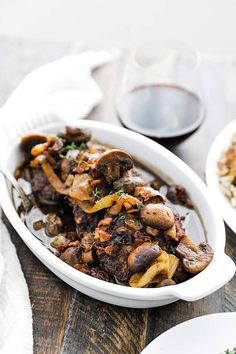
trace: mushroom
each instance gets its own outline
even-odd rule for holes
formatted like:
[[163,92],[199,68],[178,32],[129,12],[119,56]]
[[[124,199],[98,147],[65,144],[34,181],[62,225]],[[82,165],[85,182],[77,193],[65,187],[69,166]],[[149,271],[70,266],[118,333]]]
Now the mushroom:
[[58,234],[57,236],[53,237],[53,238],[50,244],[53,248],[55,248],[60,251],[65,249],[70,241],[70,240],[67,239],[64,234]]
[[150,201],[148,202],[150,203],[164,203],[166,202],[166,198],[157,190],[149,186],[139,186],[135,188],[134,192],[134,196],[142,198],[144,202]]
[[27,153],[30,153],[32,148],[36,145],[41,144],[47,142],[47,138],[45,135],[39,134],[29,134],[21,139],[20,148],[23,151]]
[[171,209],[165,205],[163,204],[150,204],[152,203],[144,205],[144,206],[140,212],[140,216],[141,220],[142,223],[153,228],[161,229],[162,230],[166,230],[172,227],[175,221],[174,215]]
[[88,142],[90,140],[91,136],[90,132],[86,130],[74,127],[66,127],[65,132],[60,133],[59,136],[61,138],[65,139],[67,143],[71,143],[73,142],[77,144],[84,143]]
[[101,154],[99,158],[97,159],[95,169],[96,167],[96,172],[97,176],[103,176],[107,182],[109,184],[115,181],[120,179],[122,175],[122,172],[126,171],[132,168],[133,166],[133,162],[132,158],[127,152],[117,149],[112,149],[110,150],[105,152]]
[[59,217],[54,213],[49,213],[46,218],[45,227],[45,231],[48,236],[55,236],[59,234],[62,228],[62,221],[60,217]]
[[188,272],[192,274],[196,274],[200,272],[208,266],[208,265],[211,261],[213,257],[214,253],[212,249],[208,244],[204,242],[199,244],[197,244],[193,241],[187,236],[183,236],[179,244],[176,249],[176,253],[182,258],[183,268]]
[[82,261],[85,263],[93,263],[94,261],[94,255],[92,250],[85,252],[82,253]]
[[113,186],[115,190],[117,190],[121,188],[123,188],[125,193],[132,194],[137,186],[144,186],[146,183],[140,176],[132,175],[129,176],[126,176],[121,178],[117,181],[114,182]]
[[129,254],[128,259],[128,265],[132,273],[138,273],[147,269],[150,265],[161,253],[161,249],[158,245],[157,243],[146,242],[136,248]]
[[79,262],[79,247],[69,247],[61,254],[60,259],[66,263],[72,266],[73,266]]

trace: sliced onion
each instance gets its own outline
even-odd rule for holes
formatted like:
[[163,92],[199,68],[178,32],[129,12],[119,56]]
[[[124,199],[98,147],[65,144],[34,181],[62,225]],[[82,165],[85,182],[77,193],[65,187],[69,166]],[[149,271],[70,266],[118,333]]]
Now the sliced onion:
[[161,255],[157,258],[156,262],[149,267],[146,272],[142,273],[136,273],[130,278],[129,283],[130,286],[140,288],[148,286],[158,274],[163,274],[167,275],[169,270],[169,259],[168,254],[164,251],[162,251]]

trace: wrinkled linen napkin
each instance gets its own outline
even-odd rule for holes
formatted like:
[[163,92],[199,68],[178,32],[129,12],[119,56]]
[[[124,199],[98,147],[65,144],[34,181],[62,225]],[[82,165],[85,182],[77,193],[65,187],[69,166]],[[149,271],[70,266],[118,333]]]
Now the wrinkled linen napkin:
[[[69,56],[57,61],[43,66],[29,74],[12,94],[0,111],[0,127],[12,127],[26,117],[33,118],[37,111],[42,112],[42,107],[47,111],[55,113],[58,118],[65,120],[72,120],[76,118],[85,118],[88,113],[102,100],[103,94],[91,75],[93,69],[110,61],[114,57],[111,53],[103,51],[96,52],[85,52],[79,55]],[[0,333],[0,354],[33,354],[32,314],[27,285],[17,256],[15,248],[3,223],[0,220]]]
[[91,75],[92,71],[96,68],[107,63],[113,59],[118,55],[118,51],[114,49],[110,51],[89,51],[76,55],[68,56],[54,62],[45,65],[35,70],[28,75],[11,95],[4,106],[1,110],[4,115],[9,114],[10,120],[22,118],[23,120],[27,116],[34,115],[40,112],[48,112],[55,115],[62,120],[68,121],[79,118],[82,119],[86,117],[97,104],[101,102],[103,94],[99,87]]

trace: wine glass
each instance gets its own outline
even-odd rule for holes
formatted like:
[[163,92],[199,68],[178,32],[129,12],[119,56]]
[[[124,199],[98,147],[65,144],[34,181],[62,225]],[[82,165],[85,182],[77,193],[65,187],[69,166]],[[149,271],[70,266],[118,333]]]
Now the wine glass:
[[163,42],[153,42],[147,43],[135,49],[132,54],[125,71],[116,107],[119,118],[126,127],[151,137],[162,138],[169,138],[182,136],[196,130],[200,125],[204,117],[204,107],[202,101],[197,93],[197,71],[199,64],[199,55],[185,44],[173,41],[165,41]]

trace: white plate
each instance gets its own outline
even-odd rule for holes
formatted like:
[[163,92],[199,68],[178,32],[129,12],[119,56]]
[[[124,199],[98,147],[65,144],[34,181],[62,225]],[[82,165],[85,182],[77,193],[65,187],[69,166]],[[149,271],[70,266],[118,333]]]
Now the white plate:
[[[91,121],[79,121],[77,126],[91,130],[93,137],[97,140],[127,151],[150,168],[154,172],[160,171],[166,176],[173,177],[175,183],[184,185],[189,193],[192,200],[200,212],[203,223],[207,232],[208,241],[214,250],[214,258],[206,269],[186,282],[173,286],[169,286],[161,288],[139,289],[105,282],[78,271],[64,262],[54,255],[35,238],[20,219],[13,205],[10,191],[4,178],[0,176],[1,189],[0,202],[8,218],[22,239],[36,256],[55,274],[74,288],[96,299],[121,306],[141,308],[159,306],[170,303],[179,299],[193,301],[206,296],[220,288],[232,278],[235,272],[235,266],[233,262],[224,252],[225,242],[225,232],[222,217],[216,212],[205,184],[186,164],[162,146],[147,138],[123,128],[108,124]],[[0,129],[0,148],[4,153],[1,159],[1,164],[11,172],[19,163],[21,156],[19,149],[19,137],[17,133],[22,136],[31,131],[53,133],[61,131],[64,126],[64,122],[52,121],[53,117],[41,116],[37,119],[30,119],[20,124],[11,123],[10,118],[4,125],[4,129]]]
[[236,312],[232,313],[222,313],[203,316],[184,322],[172,328],[161,335],[153,341],[143,350],[141,354],[172,354],[170,353],[179,354],[224,354],[227,349],[233,349],[236,345]]
[[236,132],[236,120],[234,120],[225,127],[215,139],[211,147],[207,158],[206,169],[206,181],[213,199],[215,200],[215,206],[218,207],[223,216],[224,219],[228,226],[236,233],[236,209],[232,207],[231,203],[228,199],[222,192],[219,187],[219,178],[217,172],[217,163],[220,158],[222,154],[230,145],[232,137]]

